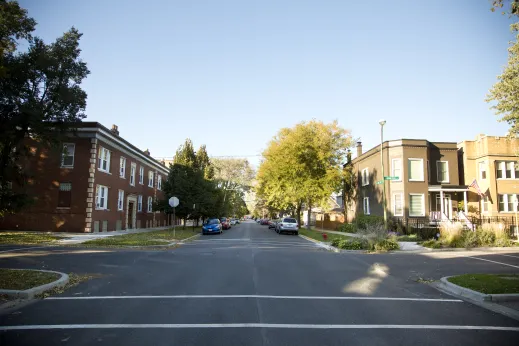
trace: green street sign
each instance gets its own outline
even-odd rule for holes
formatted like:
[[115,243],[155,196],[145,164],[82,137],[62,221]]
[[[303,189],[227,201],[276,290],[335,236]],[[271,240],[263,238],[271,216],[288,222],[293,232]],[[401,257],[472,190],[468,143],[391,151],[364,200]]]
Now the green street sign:
[[376,184],[383,184],[383,181],[377,181]]
[[395,176],[386,176],[385,175],[384,180],[399,180],[399,177]]

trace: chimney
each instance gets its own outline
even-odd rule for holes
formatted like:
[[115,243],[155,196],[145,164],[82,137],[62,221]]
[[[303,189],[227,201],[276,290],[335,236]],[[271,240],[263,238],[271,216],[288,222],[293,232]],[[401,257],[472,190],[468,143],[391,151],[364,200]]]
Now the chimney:
[[360,157],[362,154],[362,144],[359,140],[359,142],[357,142],[357,147],[356,145],[357,151],[357,157]]
[[117,125],[113,124],[111,130],[112,133],[118,136],[119,136],[119,132],[118,127]]
[[144,151],[144,154],[148,156],[150,156],[150,152],[149,149],[146,149],[146,151]]

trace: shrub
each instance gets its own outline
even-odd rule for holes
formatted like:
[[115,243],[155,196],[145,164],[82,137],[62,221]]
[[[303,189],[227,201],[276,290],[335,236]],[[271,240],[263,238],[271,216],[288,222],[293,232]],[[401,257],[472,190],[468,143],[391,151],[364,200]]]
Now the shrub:
[[338,238],[333,238],[331,241],[331,245],[335,247],[337,247],[339,245],[340,239]]
[[354,224],[348,223],[344,223],[339,227],[339,231],[349,233],[356,233],[356,228]]
[[463,225],[457,221],[456,223],[448,224],[445,223],[441,225],[440,230],[440,235],[441,239],[447,246],[454,247],[463,247]]
[[435,236],[439,231],[439,229],[435,227],[426,227],[422,228],[411,228],[411,230],[410,234],[417,234],[418,237],[425,240],[426,239],[431,239],[435,237]]
[[432,239],[433,240],[429,240],[422,243],[421,245],[425,247],[436,249],[441,248],[441,242],[440,242],[436,240]]
[[341,240],[339,243],[338,247],[341,249],[356,250],[361,250],[365,248],[365,243],[360,240]]
[[375,244],[382,240],[387,239],[388,235],[384,225],[379,223],[380,224],[375,224],[369,225],[365,228],[359,228],[357,233],[363,236],[367,244],[368,249],[373,249]]
[[397,242],[392,238],[388,238],[377,242],[376,244],[375,242],[374,249],[377,251],[383,251],[398,250],[399,246]]
[[367,215],[361,214],[356,217],[354,221],[355,224],[357,229],[364,229],[370,226],[375,225],[383,224],[385,222],[384,221],[383,217],[379,216],[371,215]]
[[513,245],[512,241],[509,239],[501,238],[497,238],[494,243],[494,246],[499,247],[509,247]]
[[496,234],[487,228],[478,228],[476,232],[479,240],[479,245],[484,246],[491,246],[495,243],[496,239]]
[[477,232],[471,231],[465,231],[463,235],[463,246],[466,248],[471,248],[476,247],[480,245],[480,240],[478,235]]

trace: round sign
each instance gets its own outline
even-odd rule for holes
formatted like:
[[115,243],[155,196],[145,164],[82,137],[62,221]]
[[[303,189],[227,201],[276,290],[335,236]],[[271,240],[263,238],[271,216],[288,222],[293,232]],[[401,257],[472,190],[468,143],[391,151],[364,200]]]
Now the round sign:
[[174,208],[178,206],[179,204],[179,199],[176,197],[171,197],[169,200],[169,205]]

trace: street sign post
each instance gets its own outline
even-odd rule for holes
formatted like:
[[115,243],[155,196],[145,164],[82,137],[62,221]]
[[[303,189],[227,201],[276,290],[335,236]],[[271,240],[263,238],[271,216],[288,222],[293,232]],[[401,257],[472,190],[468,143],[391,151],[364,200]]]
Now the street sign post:
[[399,177],[397,176],[384,176],[384,180],[399,180]]
[[173,196],[169,200],[169,204],[173,209],[173,218],[174,226],[173,224],[174,232],[174,238],[176,235],[176,222],[175,213],[175,209],[179,204],[179,200],[178,198]]

